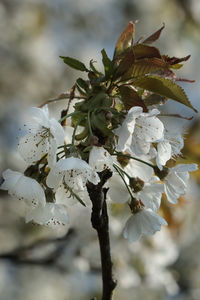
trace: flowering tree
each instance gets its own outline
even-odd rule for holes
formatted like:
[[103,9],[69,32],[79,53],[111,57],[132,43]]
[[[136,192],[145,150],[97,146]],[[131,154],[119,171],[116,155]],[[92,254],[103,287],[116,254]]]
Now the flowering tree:
[[[104,73],[97,70],[92,59],[88,67],[74,58],[60,56],[68,66],[88,74],[88,79],[78,78],[69,93],[62,94],[56,99],[48,101],[37,108],[31,108],[30,117],[26,125],[27,134],[20,139],[18,149],[22,157],[27,163],[27,167],[23,174],[9,169],[3,172],[3,182],[0,189],[7,190],[10,195],[24,201],[26,205],[26,221],[43,225],[58,226],[69,222],[67,206],[77,202],[84,206],[91,206],[91,222],[98,235],[101,255],[103,288],[102,295],[103,300],[110,299],[117,282],[113,279],[109,235],[109,221],[107,207],[107,199],[127,205],[130,209],[130,216],[127,221],[123,233],[124,237],[133,242],[137,240],[143,235],[152,235],[161,229],[161,225],[167,226],[167,222],[156,213],[160,207],[162,194],[165,193],[169,202],[176,204],[179,196],[185,193],[189,177],[189,173],[197,169],[197,164],[175,164],[176,160],[180,155],[184,144],[179,119],[184,117],[176,113],[168,114],[162,112],[162,105],[170,98],[187,106],[196,111],[191,104],[182,88],[175,81],[190,81],[176,77],[174,71],[182,67],[181,63],[188,60],[190,56],[179,58],[161,55],[159,49],[150,45],[159,38],[164,26],[147,38],[134,41],[135,24],[131,21],[118,39],[112,61],[107,55],[105,50],[101,50]],[[68,98],[67,108],[61,112],[60,120],[50,118],[48,110],[48,104],[53,101],[57,101]],[[174,160],[174,167],[168,168],[168,160]]]

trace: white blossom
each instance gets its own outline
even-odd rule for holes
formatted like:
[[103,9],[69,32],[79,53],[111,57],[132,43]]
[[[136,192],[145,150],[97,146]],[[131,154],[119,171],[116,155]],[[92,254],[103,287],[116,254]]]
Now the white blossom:
[[130,109],[125,119],[122,124],[114,133],[119,137],[118,141],[117,150],[122,151],[127,151],[134,155],[139,155],[146,154],[150,151],[151,143],[162,140],[163,136],[164,127],[162,122],[156,117],[159,113],[158,109],[154,109],[148,113],[143,113],[142,107],[135,106]]
[[156,163],[160,170],[162,170],[163,167],[170,158],[171,158],[172,154],[172,149],[170,143],[167,141],[162,141],[158,143],[157,148]]
[[45,205],[46,201],[44,191],[40,184],[34,179],[23,175],[22,173],[13,171],[9,169],[5,170],[7,171],[4,171],[2,175],[3,175],[4,181],[0,187],[0,188],[4,190],[8,190],[8,194],[19,199],[20,200],[24,200],[28,205],[33,206],[41,205],[41,207]]
[[[146,182],[148,182],[152,177],[154,172],[152,167],[148,166],[149,165],[142,163],[144,162],[137,161],[133,159],[130,159],[129,164],[123,169],[132,177],[137,177]],[[148,163],[152,163],[144,156],[143,156],[139,158],[141,159]]]
[[164,191],[166,195],[169,202],[176,204],[179,197],[181,195],[185,194],[187,188],[187,184],[189,177],[189,173],[198,169],[198,166],[195,164],[179,164],[174,167],[169,169],[169,173],[168,174],[164,179],[163,181],[164,185]]
[[[77,198],[71,194],[71,193],[66,187],[64,184],[60,184],[60,186],[56,189],[55,190],[55,195],[56,203],[65,205],[68,207],[78,204]],[[84,203],[88,208],[91,204],[90,198],[86,188],[83,190],[73,189],[73,191]]]
[[96,172],[100,172],[106,169],[106,168],[112,170],[113,172],[113,167],[114,159],[109,153],[107,150],[102,147],[93,146],[89,156],[89,165],[93,167],[94,168]]
[[145,183],[143,188],[141,191],[137,193],[133,193],[134,196],[138,199],[142,201],[142,202],[145,206],[145,208],[149,208],[154,211],[156,211],[159,209],[161,202],[162,193],[164,192],[163,184],[159,183],[157,183],[155,182],[160,180],[159,179],[158,177],[153,177],[151,181]]
[[46,182],[48,186],[55,189],[59,187],[59,185],[63,183],[63,182],[68,186],[74,190],[78,190],[82,191],[82,190],[86,189],[86,185],[87,181],[89,181],[95,185],[99,183],[100,179],[98,175],[91,166],[84,161],[78,158],[73,157],[69,157],[71,158],[62,159],[58,161],[50,171],[47,177],[47,181]]
[[134,214],[127,220],[123,233],[123,236],[131,242],[133,242],[137,240],[143,235],[152,235],[156,233],[154,232],[160,231],[161,227],[162,224],[167,226],[167,222],[153,211],[150,209],[145,209],[145,208]]
[[179,121],[181,120],[176,118],[170,117],[162,117],[161,119],[164,125],[164,137],[162,141],[158,142],[157,149],[156,162],[158,167],[162,170],[162,165],[163,167],[166,163],[172,156],[180,154],[182,148],[183,148],[184,144],[183,137],[182,138],[183,127],[181,126],[182,122]]
[[19,146],[18,148],[21,155],[26,162],[30,164],[41,159],[42,155],[48,153],[48,161],[50,166],[55,162],[55,158],[57,147],[64,144],[64,138],[65,136],[63,128],[57,120],[53,118],[49,118],[48,107],[46,106],[41,109],[35,107],[31,108],[30,115],[30,121],[28,121],[26,125],[28,130],[28,134],[21,138],[19,142]]
[[[130,200],[130,195],[128,192],[127,188],[124,183],[122,179],[118,173],[114,173],[112,177],[109,180],[107,184],[107,185],[109,188],[108,192],[108,196],[113,202],[124,203],[128,202],[129,198]],[[127,179],[127,184],[128,184],[128,180]],[[125,178],[126,181],[127,178]]]
[[26,216],[26,222],[30,222],[31,221],[38,224],[43,225],[64,225],[69,222],[69,217],[68,215],[66,206],[60,204],[52,203],[46,203],[46,205],[44,206],[39,205],[33,209],[28,212]]

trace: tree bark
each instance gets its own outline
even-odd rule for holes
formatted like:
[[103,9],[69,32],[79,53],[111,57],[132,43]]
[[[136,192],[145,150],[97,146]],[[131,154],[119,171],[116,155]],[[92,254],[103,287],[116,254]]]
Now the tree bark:
[[87,187],[88,191],[92,204],[92,208],[91,221],[93,228],[97,231],[100,249],[101,258],[102,274],[102,300],[111,300],[113,292],[117,284],[116,280],[113,279],[112,269],[112,265],[110,249],[109,226],[109,220],[107,212],[106,196],[108,189],[102,187],[108,179],[112,176],[112,172],[107,169],[99,174],[101,179],[100,183],[97,185],[93,185],[92,183],[88,183]]

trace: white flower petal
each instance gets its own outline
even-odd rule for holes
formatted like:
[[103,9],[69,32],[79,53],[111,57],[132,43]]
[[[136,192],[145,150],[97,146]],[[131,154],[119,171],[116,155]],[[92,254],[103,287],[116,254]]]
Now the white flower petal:
[[139,212],[131,216],[128,220],[125,226],[123,234],[125,238],[126,238],[131,242],[133,242],[139,239],[143,234],[146,235],[152,235],[157,231],[161,230],[161,225],[167,225],[167,223],[165,220],[150,209],[144,209]]
[[135,135],[141,139],[143,139],[147,142],[155,142],[156,140],[160,140],[163,136],[164,127],[162,122],[156,117],[144,117],[140,116],[136,121],[135,131]]
[[9,169],[8,169],[6,170],[2,173],[3,179],[4,177],[4,182],[1,184],[0,189],[5,190],[12,190],[13,187],[17,185],[18,180],[24,175],[18,172],[13,171]]
[[[153,174],[154,173],[153,168],[141,162],[131,159],[128,165],[126,166],[125,171],[132,177],[138,177],[144,181],[147,182],[152,178]],[[144,158],[144,161],[149,162],[148,160]],[[143,157],[140,158],[143,159]]]
[[127,202],[130,198],[130,194],[129,194],[127,189],[119,174],[113,174],[113,175],[110,180],[109,178],[108,185],[109,189],[108,191],[108,195],[111,200],[115,202],[122,203],[123,203]]
[[86,162],[81,159],[73,157],[69,157],[71,158],[62,159],[58,161],[56,165],[57,165],[57,169],[61,171],[74,170],[76,169],[77,170],[87,169],[90,170],[92,169]]
[[102,147],[99,147],[93,146],[89,156],[89,164],[96,172],[100,172],[106,169],[107,168],[111,170],[113,170],[113,164],[114,160],[107,150]]
[[197,164],[180,164],[170,169],[168,174],[163,180],[165,192],[169,202],[173,203],[177,203],[177,198],[178,200],[179,196],[185,194],[187,188],[187,184],[189,177],[189,172],[191,172],[197,170],[198,168]]
[[175,193],[173,189],[172,191],[168,185],[164,185],[164,190],[166,195],[169,202],[173,204],[177,204],[178,200],[177,200],[179,196],[179,194]]
[[117,150],[119,151],[123,151],[127,150],[129,144],[130,145],[131,143],[132,135],[134,131],[135,127],[135,120],[143,111],[144,110],[140,107],[132,107],[129,111],[125,119],[122,124],[119,128],[115,130],[115,134],[119,137],[118,141]]
[[10,195],[24,201],[29,205],[31,206],[40,204],[44,206],[46,202],[44,191],[43,189],[38,182],[34,179],[23,175],[23,174],[9,170],[8,170],[3,173],[3,174],[5,181],[3,184],[3,189],[6,189]]
[[42,225],[63,225],[67,223],[68,223],[69,219],[66,207],[63,205],[51,203],[46,203],[47,204],[43,207],[41,206],[37,206],[35,209],[30,210],[26,217],[26,222],[28,222],[32,221],[35,223]]
[[56,168],[55,165],[50,171],[46,179],[46,183],[48,187],[53,188],[58,188],[58,187],[60,184],[62,180],[63,176]]
[[144,204],[146,208],[149,208],[153,210],[153,211],[157,211],[159,209],[161,201],[162,193],[164,192],[163,185],[158,183],[156,185],[156,183],[154,184],[145,185],[141,192],[137,193],[137,198],[139,198]]
[[124,238],[128,239],[131,243],[137,240],[141,237],[142,232],[140,220],[138,219],[137,214],[132,216],[131,216],[126,223],[123,233]]
[[20,139],[18,149],[20,154],[25,161],[30,164],[41,159],[42,155],[43,155],[46,153],[47,153],[49,146],[48,140],[46,139],[42,139],[40,135],[41,134],[27,134],[27,135],[23,137]]
[[53,118],[49,120],[51,121],[50,122],[51,126],[50,125],[50,130],[52,134],[56,140],[57,146],[63,145],[64,143],[65,133],[63,128],[59,122]]
[[50,144],[49,142],[48,157],[48,164],[51,169],[56,163],[56,156],[57,148],[57,144],[55,139],[51,139]]
[[166,163],[171,157],[172,152],[171,151],[171,146],[169,142],[165,141],[162,141],[158,143],[157,148],[157,152],[158,152],[157,154],[156,161],[159,168],[161,169],[161,166],[164,166]]
[[192,172],[198,170],[198,165],[196,164],[179,164],[172,168],[174,170],[172,171],[181,172]]

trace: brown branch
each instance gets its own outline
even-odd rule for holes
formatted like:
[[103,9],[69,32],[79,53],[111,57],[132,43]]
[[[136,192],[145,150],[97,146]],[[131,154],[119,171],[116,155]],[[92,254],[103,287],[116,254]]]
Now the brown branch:
[[88,191],[92,204],[92,209],[91,220],[93,228],[97,231],[99,241],[101,258],[102,274],[102,280],[103,284],[102,289],[102,300],[112,300],[112,295],[117,283],[113,278],[112,269],[112,265],[110,249],[109,228],[109,220],[107,212],[106,196],[108,189],[102,187],[108,179],[112,176],[112,172],[110,170],[106,170],[100,173],[101,181],[98,185],[93,185],[92,183],[88,183],[87,187]]
[[[56,98],[47,100],[37,107],[41,108],[47,104],[55,102],[62,100],[70,99],[70,94],[68,93],[64,93],[60,95]],[[80,96],[74,95],[74,99],[85,99],[85,97],[84,96]]]
[[[9,252],[2,254],[0,254],[0,259],[6,259],[10,260],[15,263],[21,265],[39,265],[46,266],[53,265],[61,255],[63,252],[66,246],[71,239],[75,234],[75,230],[71,228],[72,229],[69,229],[66,235],[61,238],[41,240],[39,240],[27,246],[25,246],[19,247]],[[42,258],[29,258],[30,255],[33,250],[42,246],[47,245],[52,243],[56,243],[56,248],[49,254],[46,257]]]

